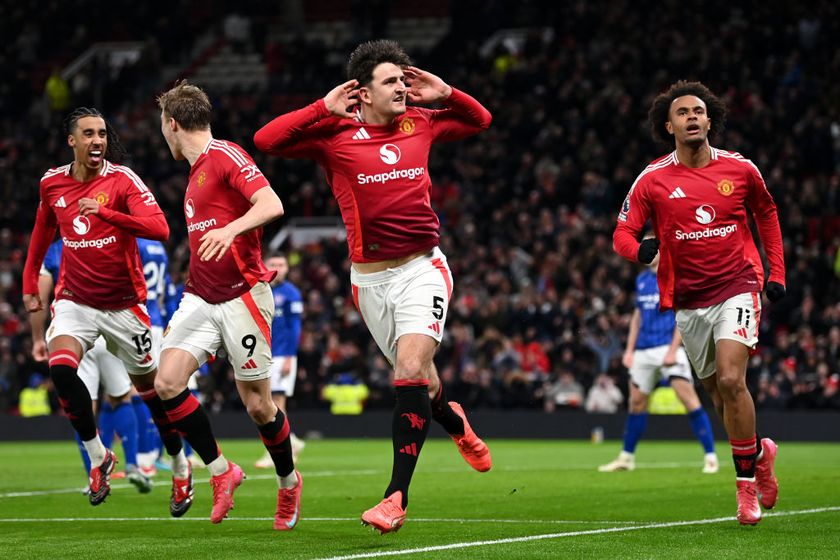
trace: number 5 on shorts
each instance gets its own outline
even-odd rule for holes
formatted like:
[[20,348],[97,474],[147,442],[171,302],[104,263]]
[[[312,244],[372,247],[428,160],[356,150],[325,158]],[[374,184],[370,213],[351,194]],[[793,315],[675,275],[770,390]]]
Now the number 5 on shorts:
[[440,320],[443,318],[443,314],[444,312],[442,304],[444,298],[440,296],[433,296],[433,309],[432,314],[435,319]]

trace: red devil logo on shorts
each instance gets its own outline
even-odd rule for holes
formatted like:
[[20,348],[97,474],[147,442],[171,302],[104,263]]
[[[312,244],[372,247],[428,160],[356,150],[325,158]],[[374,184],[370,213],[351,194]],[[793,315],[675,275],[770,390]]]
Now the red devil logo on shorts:
[[422,430],[425,423],[426,419],[420,417],[414,413],[403,413],[400,417],[407,417],[410,423],[411,423],[411,427],[420,430]]

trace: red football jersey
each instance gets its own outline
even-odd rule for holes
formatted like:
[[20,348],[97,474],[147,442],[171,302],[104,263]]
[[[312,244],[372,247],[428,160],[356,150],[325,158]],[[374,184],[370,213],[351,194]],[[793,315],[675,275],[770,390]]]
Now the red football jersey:
[[412,107],[389,125],[368,125],[359,119],[341,118],[331,115],[322,99],[304,108],[278,117],[257,132],[254,139],[259,150],[286,157],[314,159],[320,164],[339,205],[347,233],[350,257],[353,262],[372,262],[402,257],[437,246],[439,241],[439,221],[430,204],[431,181],[428,169],[429,152],[433,143],[457,140],[477,133],[490,126],[491,114],[472,97],[453,88],[451,96],[446,100],[447,108],[440,110]]
[[747,210],[752,211],[770,266],[770,280],[785,285],[785,272],[782,239],[775,204],[757,167],[739,154],[711,148],[711,161],[704,168],[690,168],[679,163],[676,152],[654,161],[636,179],[620,211],[614,237],[614,246],[617,252],[629,260],[636,261],[639,244],[637,239],[649,218],[660,244],[660,263],[657,275],[660,289],[660,305],[661,309],[682,308],[692,309],[712,306],[740,293],[762,291],[764,277],[763,266],[747,221]]
[[[153,195],[141,180],[130,168],[105,161],[98,176],[93,181],[79,182],[71,176],[70,164],[49,170],[42,178],[40,184],[40,203],[24,272],[24,293],[37,294],[37,278],[47,246],[53,240],[56,226],[63,240],[64,246],[55,294],[56,299],[67,299],[99,309],[123,309],[146,301],[146,285],[135,235],[142,235],[165,240],[169,232],[164,216]],[[83,216],[79,214],[78,201],[84,197],[96,199],[100,204],[100,213]]]
[[211,139],[191,168],[184,204],[190,248],[189,277],[185,284],[185,291],[196,294],[209,303],[215,304],[231,300],[247,292],[259,281],[270,281],[276,273],[267,269],[263,262],[261,250],[262,227],[238,236],[220,261],[201,261],[197,254],[203,236],[207,231],[223,227],[245,214],[251,207],[250,198],[261,189],[271,185],[249,155],[239,146],[232,142]]

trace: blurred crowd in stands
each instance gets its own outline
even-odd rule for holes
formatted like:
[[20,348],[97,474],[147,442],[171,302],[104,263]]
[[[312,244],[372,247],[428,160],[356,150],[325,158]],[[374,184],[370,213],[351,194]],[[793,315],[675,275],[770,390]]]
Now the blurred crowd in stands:
[[[455,291],[436,364],[451,398],[470,408],[583,408],[593,388],[618,409],[612,384],[626,393],[627,373],[620,363],[633,303],[633,280],[639,269],[612,252],[611,237],[617,211],[633,180],[649,161],[670,150],[652,142],[646,115],[653,97],[678,78],[700,79],[727,101],[730,113],[725,134],[714,144],[741,153],[758,164],[778,205],[785,245],[788,297],[772,306],[764,299],[760,345],[749,363],[748,380],[759,409],[840,409],[840,80],[840,6],[826,0],[801,5],[752,2],[743,7],[712,0],[699,13],[678,2],[657,3],[650,11],[629,0],[555,3],[469,0],[444,4],[451,16],[450,32],[428,51],[411,53],[419,65],[473,95],[495,115],[491,130],[472,139],[435,148],[432,153],[433,202],[442,223],[442,244],[455,276]],[[236,88],[208,92],[215,104],[214,136],[238,142],[253,155],[284,201],[287,217],[339,215],[328,187],[314,163],[263,157],[253,148],[252,133],[277,114],[316,100],[344,79],[343,63],[355,43],[334,47],[320,40],[284,36],[283,28],[302,30],[312,15],[288,23],[282,6],[301,6],[294,2],[239,2],[235,21],[220,2],[171,2],[169,14],[153,15],[151,5],[118,1],[103,11],[91,2],[37,4],[40,18],[33,20],[26,0],[4,13],[7,40],[0,47],[0,69],[7,78],[0,86],[0,382],[0,410],[14,410],[18,395],[33,374],[46,374],[46,365],[32,361],[29,327],[21,302],[21,271],[38,200],[38,180],[45,170],[72,159],[60,122],[69,109],[98,100],[131,155],[129,163],[156,194],[171,223],[170,256],[176,281],[187,267],[182,197],[188,164],[172,161],[161,135],[154,95],[171,85],[161,81],[161,68],[195,64],[195,38],[211,34],[241,50],[262,54],[270,69],[268,92]],[[346,243],[337,239],[300,247],[284,246],[293,268],[290,277],[305,297],[305,314],[294,408],[327,407],[321,389],[337,376],[351,374],[369,387],[368,407],[391,406],[390,368],[376,348],[351,301]],[[67,82],[56,73],[90,44],[109,39],[147,42],[142,58],[115,73],[97,66]],[[241,407],[225,360],[217,360],[202,383],[206,405],[213,411]],[[387,2],[376,2],[375,26],[356,21],[355,42],[373,29],[388,31]],[[285,224],[286,218],[266,230],[266,242]]]

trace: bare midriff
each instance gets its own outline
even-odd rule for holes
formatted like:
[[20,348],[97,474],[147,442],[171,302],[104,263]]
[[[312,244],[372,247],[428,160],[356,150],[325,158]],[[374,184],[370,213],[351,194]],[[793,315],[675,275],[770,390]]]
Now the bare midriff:
[[397,268],[423,255],[429,254],[429,250],[422,250],[403,257],[374,262],[358,263],[353,263],[352,266],[358,273],[365,274],[374,273],[393,268]]

